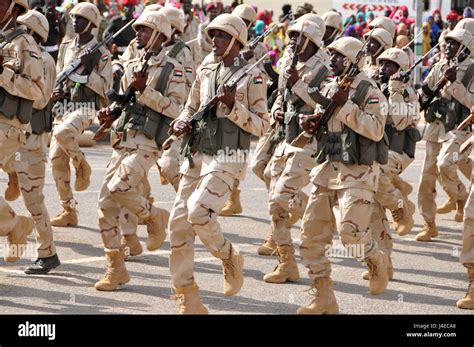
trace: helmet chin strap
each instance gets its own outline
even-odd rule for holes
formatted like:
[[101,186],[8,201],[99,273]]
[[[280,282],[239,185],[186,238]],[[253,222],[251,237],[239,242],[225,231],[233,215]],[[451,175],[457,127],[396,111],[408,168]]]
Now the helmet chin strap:
[[159,36],[160,32],[155,30],[156,31],[153,31],[152,35],[148,41],[144,48],[146,50],[151,49],[155,44]]
[[79,35],[84,34],[90,27],[92,23],[89,21],[88,20],[88,24],[85,28],[85,29],[80,32]]
[[333,29],[336,29],[332,31],[334,32],[329,36],[327,40],[331,40],[335,38],[339,31],[339,29],[335,28]]
[[305,41],[299,52],[296,54],[300,55],[303,54],[303,53],[306,49],[309,43],[309,41],[308,37],[305,36]]
[[229,44],[226,50],[222,56],[220,57],[222,58],[228,55],[235,42],[235,37],[232,37],[232,39]]
[[4,23],[8,17],[10,17],[6,24],[2,27],[0,31],[2,31],[3,32],[8,26],[11,22],[13,18],[11,16],[10,18],[15,2],[13,1],[12,0],[7,11],[4,16],[0,22],[0,23]]

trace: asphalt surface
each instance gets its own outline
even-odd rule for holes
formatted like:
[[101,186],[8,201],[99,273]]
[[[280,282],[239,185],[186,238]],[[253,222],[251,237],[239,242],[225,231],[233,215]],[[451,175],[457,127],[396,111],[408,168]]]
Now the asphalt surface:
[[[22,270],[31,263],[31,259],[22,259],[11,265],[0,260],[0,314],[99,314],[122,313],[145,314],[171,314],[177,312],[178,304],[169,298],[172,294],[168,260],[170,249],[168,239],[159,251],[145,253],[125,263],[132,280],[115,292],[97,292],[92,285],[105,273],[105,262],[101,237],[98,227],[97,201],[99,190],[111,152],[110,146],[100,145],[83,149],[93,169],[90,188],[85,192],[76,192],[75,196],[79,202],[79,226],[75,228],[54,228],[55,241],[62,265],[47,276],[25,275]],[[455,301],[464,296],[467,285],[466,272],[459,262],[462,238],[462,224],[454,222],[454,213],[438,216],[437,221],[440,235],[434,242],[424,243],[413,240],[422,225],[422,219],[416,211],[414,230],[404,238],[393,234],[394,243],[393,262],[395,270],[394,279],[383,294],[374,296],[369,293],[367,282],[361,279],[361,274],[365,269],[362,264],[351,258],[332,258],[335,294],[342,314],[466,314],[473,313],[455,308]],[[294,314],[298,306],[310,302],[311,297],[308,291],[310,283],[304,267],[299,263],[301,280],[290,284],[268,284],[263,282],[263,275],[273,270],[277,263],[276,257],[259,257],[256,252],[266,234],[269,223],[266,188],[263,183],[249,171],[246,180],[241,184],[242,190],[241,198],[244,210],[240,216],[219,218],[225,235],[239,248],[245,259],[245,284],[237,297],[228,298],[223,295],[223,279],[220,260],[214,258],[197,240],[195,270],[196,280],[201,289],[202,300],[212,314]],[[157,170],[153,168],[150,174],[153,194],[159,206],[171,209],[175,194],[171,186],[160,186]],[[420,143],[418,148],[416,160],[402,176],[416,187],[410,199],[416,202],[416,192],[420,176],[425,143]],[[49,213],[52,217],[62,210],[49,167],[44,192]],[[27,213],[21,198],[11,204],[18,213]],[[298,222],[292,230],[293,239],[298,248],[300,231]],[[145,250],[146,228],[140,225],[138,233]],[[0,175],[0,193],[6,188],[6,173]],[[442,204],[446,196],[439,185],[437,203]],[[29,246],[34,248],[34,236],[29,237]]]

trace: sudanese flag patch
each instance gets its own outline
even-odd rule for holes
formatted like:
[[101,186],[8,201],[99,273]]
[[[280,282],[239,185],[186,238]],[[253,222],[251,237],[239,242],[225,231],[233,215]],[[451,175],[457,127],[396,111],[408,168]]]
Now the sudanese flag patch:
[[372,97],[368,99],[367,104],[374,104],[379,103],[379,98],[377,97]]
[[172,76],[182,77],[183,75],[183,71],[181,70],[174,70],[174,75]]
[[263,82],[263,78],[260,76],[256,76],[255,78],[254,76],[253,83],[256,84],[262,84]]

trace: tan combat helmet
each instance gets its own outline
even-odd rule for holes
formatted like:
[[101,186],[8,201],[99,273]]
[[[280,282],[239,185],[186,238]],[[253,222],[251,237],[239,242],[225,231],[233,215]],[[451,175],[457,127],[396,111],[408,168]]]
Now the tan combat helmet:
[[[333,42],[327,47],[329,51],[335,51],[343,55],[348,59],[351,64],[356,64],[357,56],[363,47],[363,43],[359,40],[352,37],[341,37]],[[361,68],[365,60],[360,59],[358,68]],[[348,65],[345,72],[347,72],[349,68],[349,63]]]
[[[308,15],[304,15],[292,25],[287,29],[287,34],[294,32],[301,33],[303,30],[303,34],[307,39],[305,43],[298,53],[300,54],[305,51],[309,41],[313,42],[318,48],[321,48],[323,43],[322,39],[324,35],[325,29],[324,20],[322,23],[322,27],[318,25],[314,22],[309,20],[302,20],[303,17]],[[316,15],[312,15],[317,17],[322,18]]]
[[184,20],[184,13],[177,9],[173,7],[162,7],[158,12],[158,13],[162,13],[164,15],[169,19],[172,29],[176,30],[179,34],[183,33],[185,25]]
[[377,41],[381,45],[379,49],[375,54],[375,55],[379,54],[383,51],[393,46],[393,38],[390,33],[386,30],[382,28],[378,28],[373,29],[364,35],[364,39],[368,40],[369,36]]
[[472,34],[474,35],[474,18],[464,18],[458,22],[454,29],[454,30],[459,29],[464,29],[468,31]]
[[336,30],[335,29],[336,34],[342,32],[342,25],[343,23],[342,16],[338,13],[334,11],[328,11],[323,14],[322,17],[325,22],[326,26],[329,26],[335,28]]
[[395,37],[396,29],[395,25],[393,21],[387,17],[381,16],[382,17],[377,17],[372,21],[368,24],[370,29],[377,28],[382,28],[389,32],[392,37],[392,39]]
[[25,14],[17,18],[17,22],[24,25],[31,31],[37,34],[42,38],[42,42],[46,42],[48,37],[49,29],[49,25],[48,21],[45,16],[41,13],[35,10],[30,10]]
[[300,17],[296,20],[296,22],[301,21],[309,21],[314,23],[318,26],[323,30],[323,35],[326,28],[326,25],[324,19],[320,16],[316,14],[312,13],[308,13]]
[[[88,20],[93,26],[98,27],[99,27],[101,19],[101,17],[100,13],[98,9],[94,4],[87,2],[83,2],[76,4],[72,9],[70,13],[71,16],[76,16],[76,15],[84,18]],[[88,28],[87,26],[86,31]]]
[[[2,23],[6,21],[10,16],[14,6],[15,6],[15,4],[19,5],[21,8],[21,12],[19,13],[19,17],[20,16],[26,13],[29,9],[28,1],[26,0],[11,0],[11,1],[8,8],[3,17],[1,20]],[[4,28],[0,29],[3,30]],[[11,22],[11,17],[10,20]],[[6,26],[8,23],[5,25]]]
[[393,62],[397,64],[401,70],[406,71],[410,68],[410,65],[409,58],[406,52],[398,48],[390,48],[386,50],[377,58],[377,63],[380,64],[380,61],[389,61]]
[[151,11],[158,11],[164,7],[158,4],[149,4],[151,5],[147,5],[144,9],[142,13],[148,12]]
[[250,22],[249,27],[248,25],[247,29],[251,29],[249,28],[256,23],[257,18],[257,14],[256,12],[250,5],[246,4],[240,4],[242,5],[238,5],[232,12],[232,15],[238,16],[240,18],[249,22]]
[[474,49],[474,39],[472,34],[468,31],[464,29],[454,29],[454,30],[450,32],[446,35],[446,39],[450,38],[460,43],[461,45],[462,46],[458,49],[462,49],[466,46],[472,56]]
[[141,14],[139,18],[132,24],[133,27],[136,31],[138,26],[144,26],[154,30],[149,40],[144,48],[148,49],[153,46],[158,38],[160,33],[164,35],[168,41],[171,38],[172,32],[171,24],[168,18],[163,14],[158,11],[149,11]]
[[[19,6],[23,8],[23,11],[19,14],[21,15],[26,14],[26,13],[29,9],[28,1],[26,0],[16,0],[12,1],[14,4],[18,4]],[[11,7],[13,8],[13,4]]]
[[232,39],[223,56],[227,55],[236,40],[242,44],[242,47],[245,47],[247,43],[247,37],[248,33],[247,28],[245,24],[241,18],[236,16],[232,14],[222,14],[217,17],[206,27],[205,31],[208,36],[212,38],[212,30],[219,30],[223,31],[232,36]]

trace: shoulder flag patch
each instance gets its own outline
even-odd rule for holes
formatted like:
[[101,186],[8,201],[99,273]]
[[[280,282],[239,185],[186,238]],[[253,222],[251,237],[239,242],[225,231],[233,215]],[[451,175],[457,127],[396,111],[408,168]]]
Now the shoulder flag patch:
[[182,77],[183,75],[183,71],[181,70],[174,70],[174,72],[173,76]]
[[379,103],[379,98],[377,97],[370,97],[367,102],[367,104],[374,104]]
[[261,76],[257,76],[253,78],[253,83],[256,84],[262,84],[263,82],[263,78]]
[[31,57],[36,59],[40,59],[40,55],[37,53],[33,51],[29,51],[30,58]]
[[185,69],[186,73],[191,73],[192,74],[193,73],[193,69],[190,67],[186,67]]
[[325,79],[326,82],[329,82],[331,81],[336,77],[332,75],[327,75]]
[[101,60],[104,61],[106,61],[108,59],[108,55],[109,54],[105,53],[101,56]]

